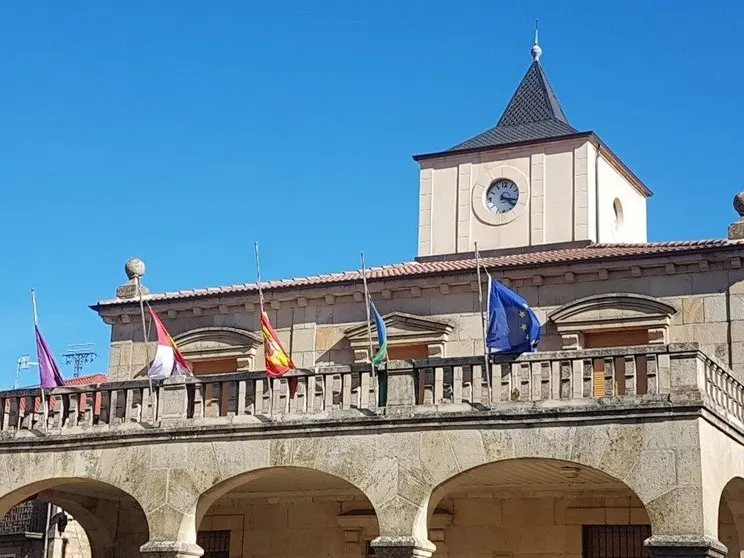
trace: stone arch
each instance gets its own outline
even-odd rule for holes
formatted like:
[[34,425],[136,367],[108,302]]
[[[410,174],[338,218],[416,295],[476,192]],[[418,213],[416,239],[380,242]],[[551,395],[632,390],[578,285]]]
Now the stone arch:
[[[298,530],[311,528],[316,536],[338,552],[343,549],[345,555],[360,555],[365,544],[380,535],[375,511],[369,499],[360,489],[341,477],[313,468],[281,465],[256,469],[231,477],[212,487],[200,496],[195,509],[195,526],[197,531],[230,531],[230,552],[237,555],[243,552],[243,538],[250,539],[255,547],[260,547],[270,541],[272,545],[291,545],[293,540],[302,545],[308,544],[304,537],[288,536]],[[232,521],[230,510],[239,513],[240,520]],[[292,555],[300,548],[283,548],[287,554]],[[284,513],[274,513],[274,509],[285,509]],[[266,515],[280,519],[263,519]]]
[[255,356],[262,341],[256,333],[245,329],[230,327],[215,327],[193,329],[179,334],[174,338],[183,354],[191,361],[197,362],[209,360],[233,358],[237,360],[237,370],[248,370],[252,369]]
[[727,547],[729,557],[740,557],[744,548],[744,477],[733,477],[724,487],[721,493],[718,511],[718,540]]
[[421,466],[413,466],[410,474],[428,479],[430,489],[409,490],[411,502],[415,493],[423,495],[411,519],[411,535],[419,540],[427,537],[427,518],[431,502],[436,500],[442,486],[462,473],[486,465],[517,459],[540,459],[564,462],[569,467],[597,471],[625,486],[636,495],[645,508],[655,535],[678,535],[703,534],[702,508],[703,503],[700,491],[677,480],[699,476],[699,463],[692,459],[677,459],[680,441],[695,438],[695,423],[649,423],[636,424],[582,424],[578,426],[551,426],[544,424],[539,428],[515,428],[497,427],[486,430],[466,430],[443,432],[429,432],[418,435],[418,456]]
[[263,469],[303,468],[334,476],[354,487],[371,503],[371,507],[379,518],[380,501],[387,501],[394,496],[395,487],[389,482],[380,483],[380,477],[387,479],[393,477],[395,462],[378,463],[375,458],[375,439],[366,435],[305,437],[298,432],[296,436],[267,438],[263,437],[233,438],[228,440],[194,441],[177,448],[158,448],[154,451],[179,455],[180,468],[170,470],[167,497],[168,507],[173,513],[163,519],[170,524],[177,520],[178,524],[171,531],[177,532],[178,539],[190,544],[196,542],[199,521],[208,507],[207,500],[213,500],[250,478]]
[[[620,480],[600,470],[571,461],[543,458],[516,458],[499,460],[470,468],[449,478],[433,490],[426,512],[426,526],[428,538],[437,545],[444,545],[447,527],[468,528],[470,536],[478,537],[476,527],[480,526],[484,533],[493,529],[520,534],[520,530],[531,533],[532,537],[544,538],[562,529],[554,548],[541,548],[541,552],[550,551],[555,554],[576,554],[579,549],[576,539],[581,537],[582,524],[596,524],[648,526],[650,521],[645,507],[633,490]],[[537,552],[536,548],[519,548],[521,552]],[[497,553],[508,548],[489,548],[488,550]],[[567,540],[573,540],[573,546],[565,546]],[[640,542],[650,536],[649,531]]]
[[[149,523],[144,510],[133,497],[111,484],[87,478],[71,477],[57,477],[37,481],[20,487],[0,497],[0,516],[6,513],[12,508],[27,501],[36,500],[55,505],[71,515],[80,524],[88,538],[93,556],[105,558],[123,558],[139,552],[139,547],[149,540]],[[127,518],[124,523],[119,522],[123,514]]]
[[647,343],[665,343],[668,338],[668,331],[671,320],[677,309],[653,297],[634,293],[607,293],[585,297],[573,301],[552,312],[548,317],[562,337],[564,349],[583,348],[585,335],[601,331],[647,330]]
[[110,531],[108,526],[104,523],[103,518],[96,513],[97,506],[92,502],[86,502],[83,498],[53,489],[49,489],[38,493],[37,500],[58,506],[71,515],[80,525],[88,538],[91,550],[91,555],[105,557],[113,556],[115,537]]

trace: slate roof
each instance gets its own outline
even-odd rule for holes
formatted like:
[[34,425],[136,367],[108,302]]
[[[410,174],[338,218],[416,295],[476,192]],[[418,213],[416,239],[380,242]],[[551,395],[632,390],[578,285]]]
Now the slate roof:
[[[536,60],[532,63],[511,99],[496,126],[485,131],[441,153],[431,155],[440,155],[466,150],[503,146],[511,144],[570,136],[581,133],[569,123],[565,112],[540,62]],[[413,159],[427,158],[426,154]]]
[[[630,244],[590,244],[585,246],[481,257],[481,263],[490,270],[496,271],[514,268],[585,262],[598,262],[602,260],[614,259],[668,256],[679,254],[715,251],[730,248],[744,247],[744,242],[721,240],[689,241]],[[433,276],[476,271],[476,260],[468,255],[463,255],[463,259],[413,262],[373,268],[367,271],[367,281]],[[339,273],[266,282],[262,284],[264,292],[362,283],[362,276],[358,270]],[[259,292],[255,283],[170,292],[159,294],[149,294],[143,297],[151,302],[185,300],[220,296],[253,295]],[[116,299],[101,301],[91,308],[95,310],[116,305],[138,304],[133,299]]]

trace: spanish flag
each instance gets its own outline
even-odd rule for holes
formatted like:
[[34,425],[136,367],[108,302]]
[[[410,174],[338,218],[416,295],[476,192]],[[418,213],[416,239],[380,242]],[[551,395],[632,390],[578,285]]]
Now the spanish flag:
[[271,324],[267,313],[263,312],[261,316],[261,325],[263,337],[265,357],[265,365],[268,377],[281,377],[289,371],[295,369],[295,366],[288,354],[281,343],[277,334]]

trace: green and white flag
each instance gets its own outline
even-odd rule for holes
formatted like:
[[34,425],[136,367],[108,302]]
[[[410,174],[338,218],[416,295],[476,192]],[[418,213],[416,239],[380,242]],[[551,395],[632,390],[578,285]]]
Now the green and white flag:
[[375,355],[372,357],[371,362],[375,365],[379,365],[387,360],[387,336],[386,327],[383,319],[377,310],[373,302],[370,300],[370,306],[373,314],[377,332],[379,348]]

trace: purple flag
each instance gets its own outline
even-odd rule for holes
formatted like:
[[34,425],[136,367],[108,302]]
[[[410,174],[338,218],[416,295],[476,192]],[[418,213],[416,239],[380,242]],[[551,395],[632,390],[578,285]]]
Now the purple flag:
[[47,344],[37,324],[35,327],[36,335],[38,366],[39,366],[41,385],[42,388],[52,388],[64,385],[63,378],[53,354]]

